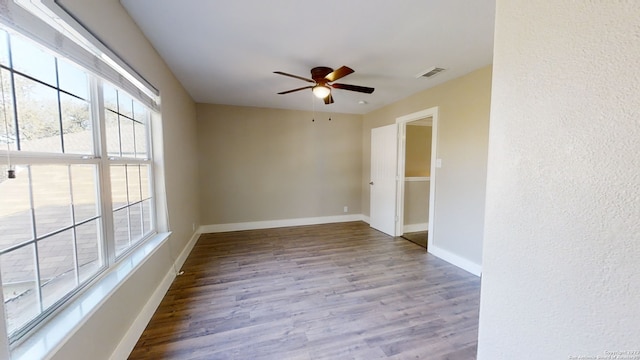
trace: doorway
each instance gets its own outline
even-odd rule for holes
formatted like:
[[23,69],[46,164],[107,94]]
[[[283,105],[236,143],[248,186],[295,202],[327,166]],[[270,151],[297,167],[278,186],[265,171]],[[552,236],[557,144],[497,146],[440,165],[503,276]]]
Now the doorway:
[[400,181],[404,181],[404,191],[403,226],[402,237],[422,247],[427,250],[429,214],[430,183],[432,128],[432,120],[431,117],[413,121],[405,123],[406,129],[404,140],[404,155],[405,167],[404,174],[400,173]]
[[431,148],[429,177],[428,220],[428,231],[427,252],[431,247],[437,235],[434,224],[435,212],[436,158],[437,140],[438,106],[397,118],[395,124],[372,129],[371,134],[371,170],[370,195],[370,226],[393,236],[400,236],[404,233],[405,177],[405,152],[406,130],[407,124],[414,121],[431,119]]
[[428,252],[436,235],[434,228],[435,208],[435,192],[437,160],[437,130],[438,108],[435,107],[396,118],[396,123],[398,127],[398,176],[396,200],[397,215],[396,230],[396,236],[402,236],[425,247]]

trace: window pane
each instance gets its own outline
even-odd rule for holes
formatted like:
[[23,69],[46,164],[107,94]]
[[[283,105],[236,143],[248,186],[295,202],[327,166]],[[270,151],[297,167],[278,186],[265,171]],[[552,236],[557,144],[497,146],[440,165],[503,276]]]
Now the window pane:
[[112,205],[114,210],[121,207],[128,205],[127,188],[126,169],[124,165],[111,165],[110,168],[111,188],[112,198]]
[[13,95],[9,71],[2,69],[0,69],[2,77],[2,90],[5,98],[0,98],[0,144],[2,151],[7,149],[6,143],[9,142],[11,150],[16,150],[16,139],[13,103]]
[[12,334],[40,313],[36,283],[35,267],[34,246],[29,245],[0,256],[0,268],[2,280],[2,287],[4,298],[4,303],[8,334]]
[[128,117],[132,119],[133,117],[133,102],[132,98],[121,91],[118,91],[118,111],[119,113]]
[[133,123],[135,122],[123,116],[119,116],[120,124],[120,137],[121,143],[122,157],[135,157],[134,129]]
[[79,279],[81,283],[87,280],[94,275],[101,269],[103,265],[100,247],[101,242],[100,229],[101,225],[99,220],[97,219],[82,225],[81,225],[76,228],[76,245],[78,257]]
[[147,234],[152,230],[151,217],[151,200],[145,200],[142,202],[143,220],[143,234]]
[[128,208],[125,208],[114,212],[113,216],[114,220],[114,227],[115,249],[115,253],[117,257],[125,250],[129,247],[129,237]]
[[71,199],[70,194],[69,171],[68,166],[64,165],[40,165],[31,167],[33,196],[35,220],[36,224],[36,234],[40,236],[62,228],[71,225]]
[[4,164],[0,166],[0,250],[33,238],[32,227],[31,209],[29,195],[29,184],[28,169],[23,166],[16,166],[16,179],[10,179],[6,178],[7,168]]
[[142,239],[143,234],[142,203],[136,203],[138,204],[131,205],[129,210],[131,239],[132,244],[137,242]]
[[87,74],[82,70],[74,66],[63,60],[58,59],[58,65],[59,87],[64,90],[83,99],[88,100],[89,98],[89,90]]
[[77,284],[76,279],[74,255],[73,242],[73,232],[71,229],[46,238],[37,242],[39,271],[43,308],[48,308],[75,288]]
[[21,144],[21,150],[44,152],[61,153],[60,122],[58,110],[58,99],[56,90],[20,76],[16,74],[16,93],[18,109],[18,115],[19,133]]
[[65,94],[60,93],[63,129],[64,153],[83,154],[94,154],[92,127],[89,110],[89,103]]
[[1,30],[0,31],[0,64],[4,65],[8,67],[9,65],[9,61],[8,42],[8,35],[5,31]]
[[56,76],[55,57],[48,53],[42,50],[36,45],[29,41],[12,35],[11,40],[11,52],[13,60],[13,66],[15,70],[19,71],[50,85],[56,86]]
[[103,84],[103,94],[104,104],[105,108],[112,110],[112,111],[117,113],[118,109],[117,92],[115,88],[109,85],[105,84]]
[[146,124],[148,116],[148,111],[146,107],[136,101],[134,101],[133,106],[134,114],[133,118],[139,122],[145,124]]
[[140,168],[141,187],[142,199],[148,199],[151,197],[150,194],[150,188],[149,175],[150,167],[147,165],[141,165]]
[[99,210],[97,198],[98,189],[97,184],[96,173],[97,169],[95,165],[71,165],[73,202],[73,204],[75,223],[77,223],[95,216],[99,214]]
[[106,110],[105,113],[105,128],[106,134],[107,150],[108,156],[120,157],[120,136],[118,120],[118,115],[110,111]]
[[133,203],[141,201],[140,176],[140,170],[138,165],[126,165],[127,171],[128,195],[128,199],[129,203]]
[[147,149],[146,126],[140,123],[134,121],[135,144],[136,158],[148,158]]

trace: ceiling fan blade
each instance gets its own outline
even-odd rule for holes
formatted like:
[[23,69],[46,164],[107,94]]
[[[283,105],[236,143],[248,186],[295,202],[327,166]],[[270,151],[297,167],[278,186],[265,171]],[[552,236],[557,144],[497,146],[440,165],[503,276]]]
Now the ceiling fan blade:
[[328,105],[329,104],[335,103],[334,102],[334,101],[331,94],[328,95],[328,96],[324,98],[324,103]]
[[337,80],[354,72],[354,70],[346,66],[343,66],[326,75],[325,78],[326,79],[330,82],[336,81]]
[[279,71],[274,71],[275,74],[277,74],[295,78],[298,79],[312,83],[315,83],[315,81],[311,79],[306,78],[299,76],[286,73]]
[[360,86],[345,84],[336,83],[334,84],[329,85],[334,88],[359,92],[366,93],[370,94],[374,92],[374,88]]
[[307,87],[303,87],[286,91],[280,92],[277,94],[286,94],[302,90],[306,89],[310,89],[314,87],[312,86],[305,86]]

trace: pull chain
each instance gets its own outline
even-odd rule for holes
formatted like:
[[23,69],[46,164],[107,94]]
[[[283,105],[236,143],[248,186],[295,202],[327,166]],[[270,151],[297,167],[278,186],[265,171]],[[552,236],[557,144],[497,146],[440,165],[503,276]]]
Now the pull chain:
[[9,137],[9,131],[7,111],[6,106],[4,86],[4,80],[2,74],[2,69],[0,69],[0,89],[2,100],[2,104],[4,120],[5,130],[5,140],[7,147],[7,161],[8,171],[7,169],[9,179],[15,179],[15,171],[12,167],[11,162],[10,152]]
[[311,97],[312,99],[312,122],[315,122],[315,95],[313,95],[313,92]]

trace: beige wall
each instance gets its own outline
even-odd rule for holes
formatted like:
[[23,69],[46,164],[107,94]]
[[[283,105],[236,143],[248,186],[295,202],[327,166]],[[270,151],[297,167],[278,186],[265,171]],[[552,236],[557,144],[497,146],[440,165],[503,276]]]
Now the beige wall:
[[[404,207],[404,225],[415,225],[428,223],[430,191],[430,181],[405,181],[405,185],[404,192],[405,190]],[[405,228],[405,233],[407,232]]]
[[[487,155],[491,81],[491,66],[487,66],[464,76],[427,90],[365,115],[362,134],[363,152],[363,176],[360,184],[365,185],[370,181],[370,137],[372,128],[394,123],[396,118],[411,113],[437,106],[439,110],[437,149],[437,157],[442,159],[442,168],[438,169],[435,196],[434,245],[471,262],[477,265],[481,265]],[[362,186],[362,208],[364,214],[369,215],[369,186]]]
[[78,359],[105,359],[109,357],[164,276],[171,268],[173,260],[183,249],[193,234],[192,223],[199,223],[199,207],[195,104],[117,0],[61,0],[62,5],[144,77],[160,90],[162,102],[162,135],[164,142],[164,149],[154,149],[156,156],[164,157],[169,226],[173,233],[168,242],[149,258],[147,262],[128,279],[64,345],[53,358],[69,360]]
[[[413,125],[409,122],[406,127],[405,170],[405,177],[428,177],[431,169],[431,150],[432,126]],[[406,181],[404,191],[405,191],[404,204],[404,224],[409,225],[424,224],[428,223],[428,216],[430,181]]]
[[429,176],[431,160],[431,148],[432,126],[426,126],[410,125],[410,122],[406,127],[406,144],[405,167],[405,177],[427,177]]
[[202,222],[207,225],[343,215],[343,206],[348,206],[350,214],[360,214],[362,150],[361,136],[362,128],[362,115],[333,114],[286,110],[202,104],[197,104]]
[[640,1],[560,1],[498,0],[496,6],[496,17],[493,82],[484,256],[479,329],[478,360],[514,358],[521,360],[556,359],[638,359],[640,347],[640,274],[639,267],[640,241],[640,123],[640,69],[637,62],[640,57]]

